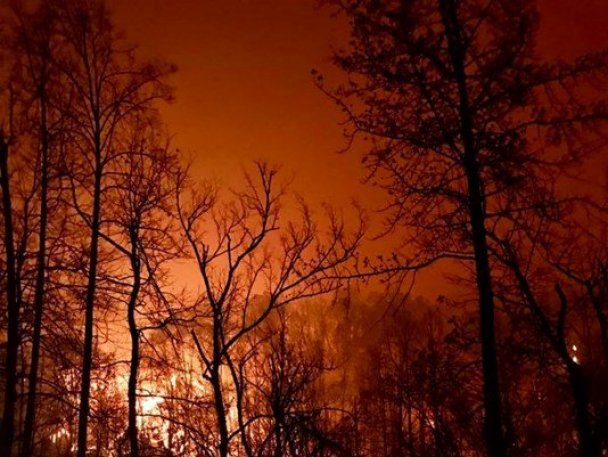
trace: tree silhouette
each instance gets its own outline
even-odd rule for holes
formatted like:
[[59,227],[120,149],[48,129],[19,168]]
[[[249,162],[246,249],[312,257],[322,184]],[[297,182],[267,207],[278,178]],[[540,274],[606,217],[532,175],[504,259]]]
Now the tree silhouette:
[[[173,200],[175,193],[175,181],[181,172],[177,157],[158,136],[158,126],[154,120],[142,119],[135,121],[126,139],[124,157],[115,172],[118,176],[114,192],[115,207],[112,218],[104,220],[112,232],[102,234],[102,238],[107,241],[127,258],[132,278],[126,300],[128,327],[131,343],[131,357],[129,362],[128,399],[128,426],[127,433],[131,457],[139,457],[138,412],[138,380],[141,361],[141,340],[146,330],[163,329],[184,310],[173,310],[174,304],[170,303],[161,286],[164,265],[178,255],[179,245],[174,237],[177,226],[173,214]],[[149,308],[144,310],[144,303]]]
[[[346,275],[348,266],[363,235],[362,226],[352,234],[347,233],[343,223],[335,217],[330,217],[327,241],[320,238],[307,208],[303,206],[301,224],[289,223],[279,232],[279,198],[282,192],[275,189],[276,171],[263,164],[257,164],[257,178],[246,175],[247,190],[237,194],[237,200],[222,207],[214,207],[215,201],[214,193],[208,188],[189,197],[190,207],[184,207],[183,197],[179,201],[180,221],[199,270],[204,291],[199,306],[205,308],[198,312],[208,320],[211,333],[208,345],[203,345],[194,332],[193,336],[203,367],[203,378],[211,385],[216,416],[219,455],[223,457],[229,455],[231,435],[227,421],[225,385],[221,375],[222,367],[232,365],[234,351],[244,338],[266,320],[273,310],[293,302],[332,292],[341,285],[340,277]],[[215,228],[214,241],[206,241],[202,234],[207,223]],[[275,231],[280,233],[278,239],[271,239]]]
[[[388,200],[377,222],[386,224],[380,247],[365,237],[368,220],[357,204],[338,210],[310,205],[279,182],[284,173],[258,161],[241,176],[228,176],[233,188],[206,180],[222,170],[201,170],[177,148],[159,110],[174,94],[167,81],[174,68],[126,41],[103,0],[41,0],[0,6],[0,320],[0,410],[0,455],[27,457],[174,457],[243,455],[247,457],[320,457],[601,456],[608,447],[608,270],[606,189],[594,182],[605,159],[592,153],[605,147],[607,52],[585,55],[570,63],[545,61],[535,45],[540,17],[532,0],[325,0],[348,20],[351,42],[332,59],[348,78],[335,86],[317,74],[317,85],[345,111],[348,146],[363,139],[369,183],[383,189]],[[431,295],[414,297],[417,271],[446,259],[445,270],[430,272]],[[287,167],[298,173],[306,166],[284,152]]]
[[55,62],[65,79],[67,96],[61,109],[64,116],[69,119],[74,147],[75,161],[67,167],[73,185],[90,189],[90,210],[84,210],[76,197],[74,204],[90,229],[90,240],[87,291],[85,302],[85,332],[79,422],[78,457],[86,455],[93,344],[95,297],[102,212],[102,195],[108,183],[104,182],[109,168],[118,155],[114,138],[127,118],[149,108],[152,101],[161,98],[168,98],[170,94],[167,86],[160,81],[171,70],[168,66],[137,63],[132,49],[123,49],[109,21],[107,9],[103,3],[92,0],[83,2],[52,2],[66,46]]
[[[422,0],[418,1],[332,1],[348,18],[351,30],[350,48],[336,54],[333,61],[350,77],[346,83],[330,91],[319,77],[318,83],[344,110],[351,124],[347,134],[351,142],[358,134],[369,139],[370,147],[365,159],[373,181],[389,193],[389,230],[402,225],[410,228],[408,239],[428,261],[448,257],[472,259],[479,305],[479,336],[484,379],[485,438],[488,456],[505,456],[509,446],[504,437],[496,346],[492,268],[487,229],[496,230],[519,212],[541,201],[546,189],[552,185],[555,169],[579,159],[585,150],[576,133],[583,125],[594,125],[607,118],[604,101],[577,97],[577,84],[590,75],[604,77],[607,60],[605,52],[586,56],[571,64],[542,62],[533,48],[539,18],[533,1]],[[413,263],[406,259],[401,262],[404,269]]]
[[52,36],[54,28],[54,20],[46,5],[42,5],[40,10],[30,14],[16,9],[15,16],[20,20],[15,35],[15,49],[24,57],[20,64],[23,75],[21,81],[23,85],[22,92],[30,93],[35,102],[34,116],[38,117],[33,123],[37,132],[40,155],[40,162],[38,247],[36,263],[36,279],[34,287],[35,292],[33,305],[34,313],[30,370],[28,380],[28,393],[21,454],[24,457],[31,457],[36,415],[36,406],[41,345],[42,323],[45,301],[47,253],[47,239],[49,196],[49,187],[51,140],[57,129],[57,123],[49,113],[51,83],[50,78]]
[[17,379],[17,373],[19,338],[19,304],[17,294],[17,280],[14,237],[13,213],[11,195],[11,188],[9,170],[9,161],[10,141],[4,133],[0,133],[0,185],[2,189],[2,204],[4,224],[4,245],[6,256],[5,262],[6,268],[6,283],[8,322],[6,359],[6,371],[2,427],[0,431],[0,450],[7,455],[11,455],[14,436],[14,428]]

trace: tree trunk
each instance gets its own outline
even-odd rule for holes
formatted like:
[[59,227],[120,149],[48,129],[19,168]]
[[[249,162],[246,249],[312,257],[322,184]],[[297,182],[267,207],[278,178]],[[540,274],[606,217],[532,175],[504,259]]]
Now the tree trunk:
[[137,246],[137,236],[134,228],[131,233],[131,268],[134,276],[133,283],[128,305],[128,322],[131,341],[131,355],[130,372],[128,386],[128,436],[130,447],[130,457],[139,457],[139,444],[137,422],[137,395],[138,371],[140,363],[139,344],[139,331],[136,320],[136,308],[141,282],[140,265]]
[[581,457],[598,457],[601,455],[599,445],[595,439],[588,409],[589,405],[584,377],[579,366],[568,356],[568,360],[566,364],[569,377],[569,381],[572,391],[575,408],[575,420],[577,431],[579,438],[580,453]]
[[220,333],[221,325],[220,318],[218,315],[221,311],[217,308],[213,310],[214,314],[213,345],[213,357],[212,366],[210,374],[210,380],[213,388],[214,400],[214,409],[215,407],[219,436],[219,457],[227,457],[229,448],[228,443],[229,438],[225,407],[224,402],[222,388],[222,383],[220,375],[221,359],[221,338]]
[[87,453],[87,441],[88,421],[90,409],[90,389],[93,352],[94,306],[97,277],[100,213],[102,167],[99,135],[97,135],[95,149],[95,171],[93,195],[93,211],[91,223],[91,236],[89,270],[85,307],[85,323],[84,350],[80,399],[77,450],[77,457],[85,457]]
[[228,429],[222,391],[221,380],[219,373],[219,365],[216,365],[211,374],[211,382],[213,386],[214,396],[214,405],[216,413],[219,435],[219,457],[228,457]]
[[33,451],[34,425],[35,425],[38,372],[40,355],[42,320],[44,309],[45,287],[47,219],[48,213],[48,164],[49,148],[47,124],[47,106],[44,86],[41,86],[40,109],[41,170],[40,211],[39,244],[37,256],[37,266],[34,305],[34,323],[33,327],[31,360],[28,381],[28,393],[21,456],[30,457]]
[[477,285],[479,297],[480,331],[483,373],[483,400],[485,412],[484,425],[487,457],[503,457],[507,454],[502,427],[501,402],[494,323],[494,302],[485,223],[485,198],[482,188],[482,180],[478,162],[478,156],[473,137],[473,127],[468,94],[461,35],[456,7],[453,0],[439,0],[443,24],[445,28],[456,84],[458,89],[461,138],[464,150],[463,163],[466,174],[468,190],[468,206],[475,260]]
[[2,189],[2,209],[4,220],[4,240],[6,253],[7,301],[7,316],[8,322],[7,335],[6,358],[5,392],[2,424],[0,428],[0,456],[11,456],[14,437],[14,429],[17,375],[17,363],[19,343],[19,309],[17,299],[17,282],[15,264],[14,239],[10,187],[10,180],[8,172],[8,163],[9,145],[4,136],[0,134],[0,185]]
[[473,166],[467,176],[469,191],[470,222],[472,227],[472,233],[475,257],[476,271],[476,281],[479,295],[480,329],[484,381],[483,394],[485,410],[485,422],[484,427],[488,457],[495,457],[505,456],[506,452],[502,428],[501,406],[496,345],[494,323],[494,301],[491,280],[491,275],[485,227],[484,222],[483,198],[481,194],[478,170]]
[[273,402],[275,403],[272,408],[275,421],[274,431],[275,439],[275,448],[274,457],[283,457],[283,446],[281,433],[282,423],[282,413],[280,404],[280,400],[275,398]]
[[237,418],[240,429],[241,442],[244,450],[247,457],[253,457],[253,453],[247,435],[247,430],[243,415],[243,387],[235,366],[229,355],[226,355],[227,362],[231,372],[235,388],[236,398]]
[[[575,423],[579,440],[579,450],[581,457],[598,457],[601,455],[600,446],[593,429],[592,422],[589,412],[589,401],[587,393],[587,385],[584,374],[581,368],[570,356],[564,330],[565,326],[565,319],[568,306],[568,300],[559,284],[556,284],[555,289],[561,304],[559,321],[555,341],[556,351],[560,356],[566,367],[573,399],[575,411]],[[540,306],[535,302],[536,308],[542,313]]]

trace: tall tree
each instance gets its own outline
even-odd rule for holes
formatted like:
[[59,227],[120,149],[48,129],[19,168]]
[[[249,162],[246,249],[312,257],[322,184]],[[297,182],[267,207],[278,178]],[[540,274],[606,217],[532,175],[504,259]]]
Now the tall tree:
[[[586,76],[604,74],[608,61],[607,53],[585,56],[572,64],[546,63],[538,58],[534,47],[538,18],[534,0],[496,1],[465,0],[361,1],[332,1],[347,15],[351,28],[350,48],[335,54],[334,63],[349,75],[349,81],[335,89],[324,89],[344,109],[350,120],[349,139],[361,134],[370,139],[372,146],[365,159],[372,173],[371,179],[390,193],[390,229],[402,224],[412,229],[410,240],[429,261],[446,257],[469,257],[473,262],[478,301],[487,455],[505,456],[509,445],[504,439],[496,344],[492,269],[487,231],[523,207],[534,204],[545,185],[550,185],[547,169],[580,158],[581,149],[574,131],[583,124],[605,119],[606,111],[602,101],[584,101],[573,94],[573,86]],[[566,152],[557,149],[564,144]]]
[[39,163],[39,169],[34,172],[39,175],[34,178],[35,193],[39,194],[38,245],[36,256],[36,277],[34,287],[33,309],[34,315],[33,322],[31,356],[28,383],[27,402],[21,450],[22,457],[31,457],[33,445],[41,345],[42,324],[45,300],[47,256],[47,242],[50,158],[50,147],[52,124],[49,113],[51,82],[51,43],[54,20],[46,5],[41,5],[40,9],[30,15],[16,7],[14,11],[18,24],[14,32],[15,52],[22,57],[15,70],[21,73],[22,92],[27,94],[23,104],[31,106],[34,113],[33,131],[37,132],[38,158],[35,162]]
[[17,295],[17,272],[15,255],[13,214],[11,192],[11,181],[9,171],[9,153],[11,148],[9,139],[4,132],[0,132],[0,185],[2,192],[2,212],[4,224],[4,243],[6,272],[5,276],[6,281],[7,319],[8,324],[6,354],[4,403],[2,421],[0,432],[0,450],[3,454],[8,456],[12,455],[15,425],[15,412],[17,396],[17,375],[19,340],[19,303]]
[[48,0],[51,7],[57,12],[60,29],[65,44],[56,64],[65,78],[67,95],[62,110],[64,115],[69,118],[74,145],[74,154],[66,165],[74,190],[74,206],[90,231],[90,244],[88,250],[88,274],[85,300],[84,345],[80,402],[77,456],[84,457],[87,451],[87,433],[90,405],[91,372],[93,364],[94,314],[95,308],[103,197],[104,191],[109,184],[107,173],[113,162],[120,155],[115,143],[115,136],[130,116],[149,109],[153,100],[170,98],[170,90],[161,80],[173,69],[165,64],[140,63],[136,58],[134,49],[124,44],[114,29],[105,3],[96,0],[72,1],[60,1]]
[[142,338],[146,331],[164,329],[188,308],[173,309],[181,303],[172,296],[174,303],[170,303],[161,283],[166,263],[176,257],[179,250],[179,243],[175,238],[176,221],[173,212],[176,178],[181,173],[177,155],[158,138],[160,127],[155,119],[135,119],[130,129],[121,136],[126,136],[123,157],[115,169],[116,183],[112,198],[115,209],[104,220],[108,229],[101,236],[122,254],[129,264],[131,281],[125,294],[128,328],[131,341],[131,356],[129,362],[129,374],[127,390],[128,404],[128,419],[127,436],[131,457],[138,457],[140,453],[138,423],[138,386],[141,364]]

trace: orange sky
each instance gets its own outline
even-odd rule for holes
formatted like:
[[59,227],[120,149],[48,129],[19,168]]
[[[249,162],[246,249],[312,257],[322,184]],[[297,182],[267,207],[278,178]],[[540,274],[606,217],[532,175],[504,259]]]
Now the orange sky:
[[[257,158],[267,158],[284,165],[287,172],[297,171],[295,187],[313,200],[332,200],[357,194],[357,184],[361,176],[357,157],[335,154],[344,144],[339,125],[340,111],[313,86],[310,71],[312,67],[327,70],[331,46],[343,41],[346,32],[340,21],[330,18],[328,9],[315,9],[316,0],[111,0],[110,4],[116,15],[118,26],[147,52],[160,55],[177,64],[180,70],[174,80],[178,89],[176,102],[165,110],[165,117],[181,148],[195,155],[197,167],[204,174],[214,174],[227,180],[241,164]],[[542,23],[541,44],[544,50],[566,58],[584,51],[608,45],[608,5],[605,0],[541,0]]]
[[[343,23],[329,17],[329,10],[315,8],[316,0],[110,0],[110,6],[116,15],[117,25],[148,54],[159,55],[178,65],[179,71],[174,80],[177,90],[177,100],[164,110],[164,116],[179,148],[195,157],[194,172],[206,177],[213,176],[228,184],[237,184],[242,166],[255,159],[266,159],[282,165],[285,174],[294,177],[293,188],[314,204],[329,200],[337,206],[347,204],[352,197],[369,202],[371,196],[376,204],[379,196],[360,184],[362,174],[356,153],[338,154],[344,143],[339,124],[341,114],[334,104],[314,87],[310,73],[311,67],[331,72],[328,60],[332,47],[344,41],[346,33]],[[541,21],[540,50],[552,56],[567,59],[583,52],[608,46],[608,0],[540,0]]]
[[165,118],[176,137],[176,145],[196,156],[196,168],[206,175],[215,175],[229,182],[242,165],[255,159],[268,159],[284,166],[285,174],[293,174],[297,168],[296,189],[315,201],[332,200],[336,197],[349,198],[360,177],[358,161],[352,157],[335,154],[344,145],[339,122],[340,114],[330,101],[313,86],[310,71],[313,67],[326,68],[331,43],[339,43],[341,34],[337,21],[329,18],[326,10],[315,10],[313,0],[114,0],[110,3],[117,16],[119,27],[126,30],[129,39],[138,43],[148,52],[162,55],[180,67],[176,79],[177,101],[165,110]]

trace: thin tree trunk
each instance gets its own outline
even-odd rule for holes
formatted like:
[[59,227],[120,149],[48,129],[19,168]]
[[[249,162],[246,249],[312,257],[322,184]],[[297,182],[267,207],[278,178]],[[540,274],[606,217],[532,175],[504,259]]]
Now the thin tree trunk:
[[283,457],[283,446],[281,433],[282,423],[281,406],[278,404],[280,400],[274,399],[275,404],[273,407],[273,412],[275,420],[274,432],[275,438],[275,448],[274,457]]
[[31,457],[33,450],[33,442],[36,411],[36,402],[41,340],[42,319],[44,310],[46,258],[46,244],[48,209],[48,164],[49,148],[47,124],[47,110],[46,97],[44,85],[41,85],[40,106],[41,150],[41,176],[40,207],[39,247],[37,255],[37,267],[34,302],[34,320],[30,369],[28,380],[28,392],[21,457]]
[[235,388],[236,398],[237,418],[240,430],[241,441],[246,457],[253,457],[253,453],[248,439],[246,425],[243,416],[243,386],[239,379],[239,375],[236,370],[234,364],[229,355],[227,355],[227,360],[232,376]]
[[4,239],[6,254],[7,300],[7,313],[8,323],[7,336],[5,390],[3,416],[0,432],[0,456],[11,456],[14,437],[14,429],[17,375],[17,363],[19,343],[19,311],[17,299],[17,282],[15,266],[14,237],[14,229],[12,217],[12,209],[10,189],[10,180],[8,172],[8,163],[9,145],[4,136],[0,134],[0,185],[2,189],[2,209],[4,220]]
[[85,305],[85,324],[84,347],[80,400],[77,448],[77,457],[85,457],[87,453],[87,441],[88,421],[90,409],[90,391],[93,350],[94,310],[95,293],[97,280],[98,252],[99,241],[102,167],[101,160],[100,139],[97,133],[95,140],[95,171],[93,195],[93,210],[91,224],[91,236],[89,268],[87,290]]
[[438,0],[445,29],[459,96],[459,109],[461,137],[464,149],[464,166],[467,179],[469,216],[471,227],[476,269],[476,280],[479,297],[480,328],[483,374],[483,400],[485,412],[484,423],[484,433],[488,457],[503,457],[507,454],[502,427],[501,401],[494,322],[494,302],[485,223],[485,198],[483,192],[477,153],[473,138],[473,126],[470,109],[466,73],[464,67],[464,54],[462,48],[462,39],[456,7],[453,0]]
[[128,305],[128,322],[131,341],[131,355],[130,372],[128,386],[128,437],[130,445],[130,457],[139,457],[139,444],[137,422],[137,395],[138,373],[140,362],[139,344],[140,336],[136,320],[136,306],[141,284],[141,279],[140,264],[138,254],[136,229],[132,229],[131,234],[131,257],[130,255],[131,268],[134,276],[132,288]]
[[221,361],[221,344],[219,315],[217,315],[220,311],[214,308],[214,323],[213,338],[214,352],[212,364],[212,368],[210,374],[210,380],[212,384],[214,396],[214,406],[216,413],[216,417],[219,435],[219,457],[227,457],[229,448],[228,443],[229,438],[225,407],[224,403],[220,373]]
[[579,450],[581,457],[600,457],[600,448],[595,438],[588,409],[589,404],[584,377],[579,366],[573,361],[570,358],[567,363],[567,368],[571,390],[575,406],[575,420],[579,442]]
[[228,429],[222,391],[221,380],[219,373],[219,367],[213,369],[211,376],[211,382],[213,386],[214,396],[214,407],[215,407],[219,433],[219,457],[228,457]]

